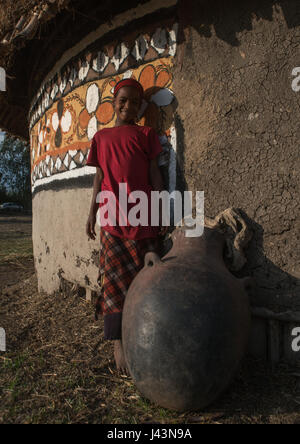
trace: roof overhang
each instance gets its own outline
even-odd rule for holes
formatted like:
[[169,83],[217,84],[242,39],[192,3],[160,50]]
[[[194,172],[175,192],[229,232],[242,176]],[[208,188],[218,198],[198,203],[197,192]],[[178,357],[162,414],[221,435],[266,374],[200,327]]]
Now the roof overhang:
[[[82,40],[85,36],[98,28],[103,24],[108,23],[117,15],[140,5],[149,3],[153,0],[116,0],[112,2],[108,0],[60,0],[28,1],[28,8],[19,9],[20,2],[16,0],[15,18],[0,28],[0,64],[6,70],[6,92],[0,92],[0,128],[12,134],[27,140],[29,136],[28,116],[32,99],[45,78],[65,52]],[[0,1],[0,13],[3,6],[4,1]],[[165,2],[161,2],[162,9]]]

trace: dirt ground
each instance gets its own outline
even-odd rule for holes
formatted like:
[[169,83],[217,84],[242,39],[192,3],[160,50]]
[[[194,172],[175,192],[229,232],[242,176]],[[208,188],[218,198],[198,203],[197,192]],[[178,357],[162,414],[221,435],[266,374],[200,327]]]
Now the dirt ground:
[[[288,367],[282,364],[272,371],[266,363],[248,358],[243,363],[234,383],[220,399],[202,412],[177,413],[153,405],[137,391],[130,377],[118,374],[115,369],[111,342],[103,340],[103,322],[94,322],[94,307],[72,289],[64,293],[60,292],[50,297],[37,293],[37,282],[34,272],[32,259],[23,257],[18,263],[15,255],[15,261],[0,265],[7,273],[1,275],[0,302],[0,326],[6,329],[7,343],[7,352],[0,352],[0,423],[83,423],[136,424],[147,423],[170,424],[214,423],[229,424],[285,423],[300,424],[300,369]],[[9,224],[0,223],[1,227],[9,227],[14,232],[24,232],[24,236],[30,232],[30,223],[10,220]]]
[[31,234],[32,236],[32,220],[31,216],[14,214],[10,215],[0,215],[0,290],[6,286],[14,284],[30,276],[33,272],[32,249]]

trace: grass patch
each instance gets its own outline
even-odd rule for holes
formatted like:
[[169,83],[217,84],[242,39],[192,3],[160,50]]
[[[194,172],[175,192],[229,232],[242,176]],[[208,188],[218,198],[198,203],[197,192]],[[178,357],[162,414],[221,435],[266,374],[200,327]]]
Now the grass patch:
[[232,385],[214,404],[199,412],[175,412],[156,405],[144,398],[130,378],[121,376],[116,372],[113,359],[113,343],[103,340],[103,320],[95,324],[93,307],[82,298],[58,292],[49,298],[46,294],[37,294],[36,279],[33,275],[24,285],[15,286],[12,292],[4,293],[0,299],[0,311],[1,323],[7,334],[7,352],[0,353],[0,424],[188,424],[285,423],[294,424],[300,422],[300,414],[298,405],[297,378],[291,375],[291,370],[282,365],[272,370],[262,362],[249,359],[245,360]]
[[1,240],[0,249],[0,264],[9,263],[15,263],[21,259],[31,259],[33,256],[33,250],[32,241],[31,237],[25,237],[17,239],[10,237]]

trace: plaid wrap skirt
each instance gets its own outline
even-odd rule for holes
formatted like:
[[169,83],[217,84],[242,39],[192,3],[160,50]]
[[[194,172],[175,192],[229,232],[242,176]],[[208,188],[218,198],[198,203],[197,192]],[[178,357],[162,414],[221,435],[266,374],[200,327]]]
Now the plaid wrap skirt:
[[138,240],[123,239],[112,235],[101,228],[100,233],[100,240],[101,244],[100,251],[100,265],[98,282],[101,287],[101,291],[96,303],[96,320],[101,313],[104,317],[104,339],[113,340],[121,339],[122,325],[122,313],[126,295],[131,282],[144,265],[144,257],[147,252],[152,251],[158,252],[157,238],[149,238]]

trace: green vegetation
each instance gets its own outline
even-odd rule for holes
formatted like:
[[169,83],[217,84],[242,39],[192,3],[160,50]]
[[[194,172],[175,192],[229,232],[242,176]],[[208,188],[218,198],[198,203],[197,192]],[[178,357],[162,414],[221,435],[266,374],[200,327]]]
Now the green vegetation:
[[4,139],[0,144],[0,204],[6,202],[14,202],[22,204],[26,208],[31,208],[31,196],[30,173],[30,152],[29,145],[21,140],[6,134]]
[[19,239],[7,238],[9,239],[1,239],[0,248],[0,264],[7,263],[15,262],[22,259],[32,258],[33,254],[32,242],[31,237]]
[[32,232],[31,217],[26,215],[15,215],[5,216],[0,214],[0,265],[5,263],[12,264],[17,264],[19,261],[24,262],[24,260],[31,259],[33,255],[32,238]]

